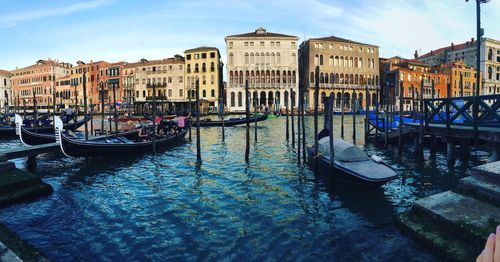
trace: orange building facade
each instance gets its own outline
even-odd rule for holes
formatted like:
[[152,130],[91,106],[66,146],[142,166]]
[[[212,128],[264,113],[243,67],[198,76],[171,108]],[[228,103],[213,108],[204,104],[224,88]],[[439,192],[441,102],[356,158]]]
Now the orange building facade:
[[14,101],[22,106],[25,104],[28,110],[30,111],[34,109],[34,98],[36,101],[37,109],[41,112],[45,112],[49,110],[53,107],[53,96],[55,89],[56,79],[62,76],[67,75],[72,65],[57,61],[48,59],[50,60],[38,60],[35,64],[22,68],[16,69],[11,71],[12,81],[12,89]]
[[[475,68],[471,66],[468,66],[461,60],[455,62],[451,62],[440,65],[440,71],[450,76],[451,78],[451,96],[455,97],[464,96],[473,96],[476,84],[476,76],[477,74]],[[480,81],[480,91],[482,87],[482,81]],[[462,83],[462,90],[461,87],[460,80]],[[482,77],[482,73],[480,73],[480,77]]]

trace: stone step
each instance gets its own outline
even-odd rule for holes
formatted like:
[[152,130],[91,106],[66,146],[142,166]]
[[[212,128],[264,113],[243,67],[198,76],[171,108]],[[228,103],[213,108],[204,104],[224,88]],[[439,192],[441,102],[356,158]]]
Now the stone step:
[[43,183],[39,184],[32,185],[4,194],[0,194],[0,208],[5,207],[9,205],[26,201],[31,201],[44,196],[50,195],[54,191],[50,185]]
[[402,214],[395,217],[396,224],[403,233],[407,234],[431,250],[442,259],[446,261],[475,261],[477,255],[481,252],[482,248],[475,248],[458,238],[435,223],[435,221],[427,216],[410,211]]
[[495,232],[496,226],[500,224],[500,208],[484,201],[478,200],[470,196],[456,193],[451,191],[441,193],[420,199],[415,202],[413,208],[415,212],[428,217],[436,222],[444,229],[450,233],[455,235],[464,241],[469,243],[474,248],[481,249],[484,245],[486,239],[490,233]]
[[14,169],[15,168],[15,164],[13,162],[3,161],[5,162],[0,162],[0,174],[1,176],[3,172]]
[[42,183],[40,179],[37,175],[14,168],[3,172],[0,176],[0,194],[4,194],[23,188],[28,186]]
[[480,198],[485,199],[491,202],[495,205],[500,206],[500,184],[495,183],[487,179],[482,176],[470,176],[459,180],[459,189],[461,189],[471,193],[476,196]]
[[482,165],[472,168],[472,176],[481,177],[486,179],[498,185],[500,185],[500,161],[495,161],[497,162],[494,162]]

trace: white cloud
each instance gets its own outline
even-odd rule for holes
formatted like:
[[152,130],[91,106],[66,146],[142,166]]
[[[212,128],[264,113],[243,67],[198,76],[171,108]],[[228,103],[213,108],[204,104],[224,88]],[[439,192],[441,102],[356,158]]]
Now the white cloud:
[[0,25],[10,27],[15,25],[21,22],[49,17],[53,16],[66,15],[72,13],[86,10],[91,9],[107,4],[110,0],[95,0],[91,1],[58,7],[38,10],[29,10],[21,12],[8,15],[2,15],[0,18]]

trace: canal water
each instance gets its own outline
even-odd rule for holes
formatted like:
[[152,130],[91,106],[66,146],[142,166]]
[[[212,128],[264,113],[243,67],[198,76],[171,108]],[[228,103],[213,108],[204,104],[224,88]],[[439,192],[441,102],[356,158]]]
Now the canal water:
[[[298,164],[295,150],[285,140],[285,117],[258,123],[258,143],[253,142],[253,128],[249,164],[244,161],[245,127],[226,128],[226,142],[222,144],[220,127],[201,129],[203,166],[196,167],[196,144],[194,131],[192,142],[159,153],[124,157],[113,156],[94,158],[67,158],[60,155],[44,155],[39,157],[36,173],[54,188],[54,193],[35,202],[16,205],[0,210],[0,221],[30,243],[38,247],[51,259],[57,261],[97,260],[130,261],[200,260],[275,261],[299,260],[304,261],[435,261],[435,257],[399,231],[394,225],[393,216],[408,209],[416,199],[453,188],[459,179],[467,175],[471,167],[487,162],[488,152],[480,151],[449,166],[443,148],[435,154],[425,150],[426,161],[418,164],[408,144],[402,156],[398,157],[396,147],[382,150],[371,145],[363,146],[363,117],[357,117],[357,144],[371,153],[380,155],[399,172],[400,177],[377,189],[352,185],[332,180],[327,176],[313,173],[309,168]],[[346,116],[345,135],[347,141],[352,138],[352,116]],[[1,140],[1,149],[19,146],[17,141]],[[307,117],[308,136],[312,138],[313,118]],[[15,160],[17,167],[25,168],[24,160]],[[340,116],[335,116],[335,124],[339,126]],[[339,127],[335,132],[340,135]]]

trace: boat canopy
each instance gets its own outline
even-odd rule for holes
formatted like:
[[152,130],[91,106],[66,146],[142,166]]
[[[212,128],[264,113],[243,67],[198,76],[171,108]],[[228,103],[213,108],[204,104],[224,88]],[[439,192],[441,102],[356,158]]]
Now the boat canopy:
[[[366,153],[360,148],[352,144],[340,139],[334,139],[335,160],[343,161],[346,162],[350,162],[365,161],[370,159]],[[319,140],[318,143],[319,151],[322,156],[328,157],[330,156],[329,141],[330,138],[328,136]]]

